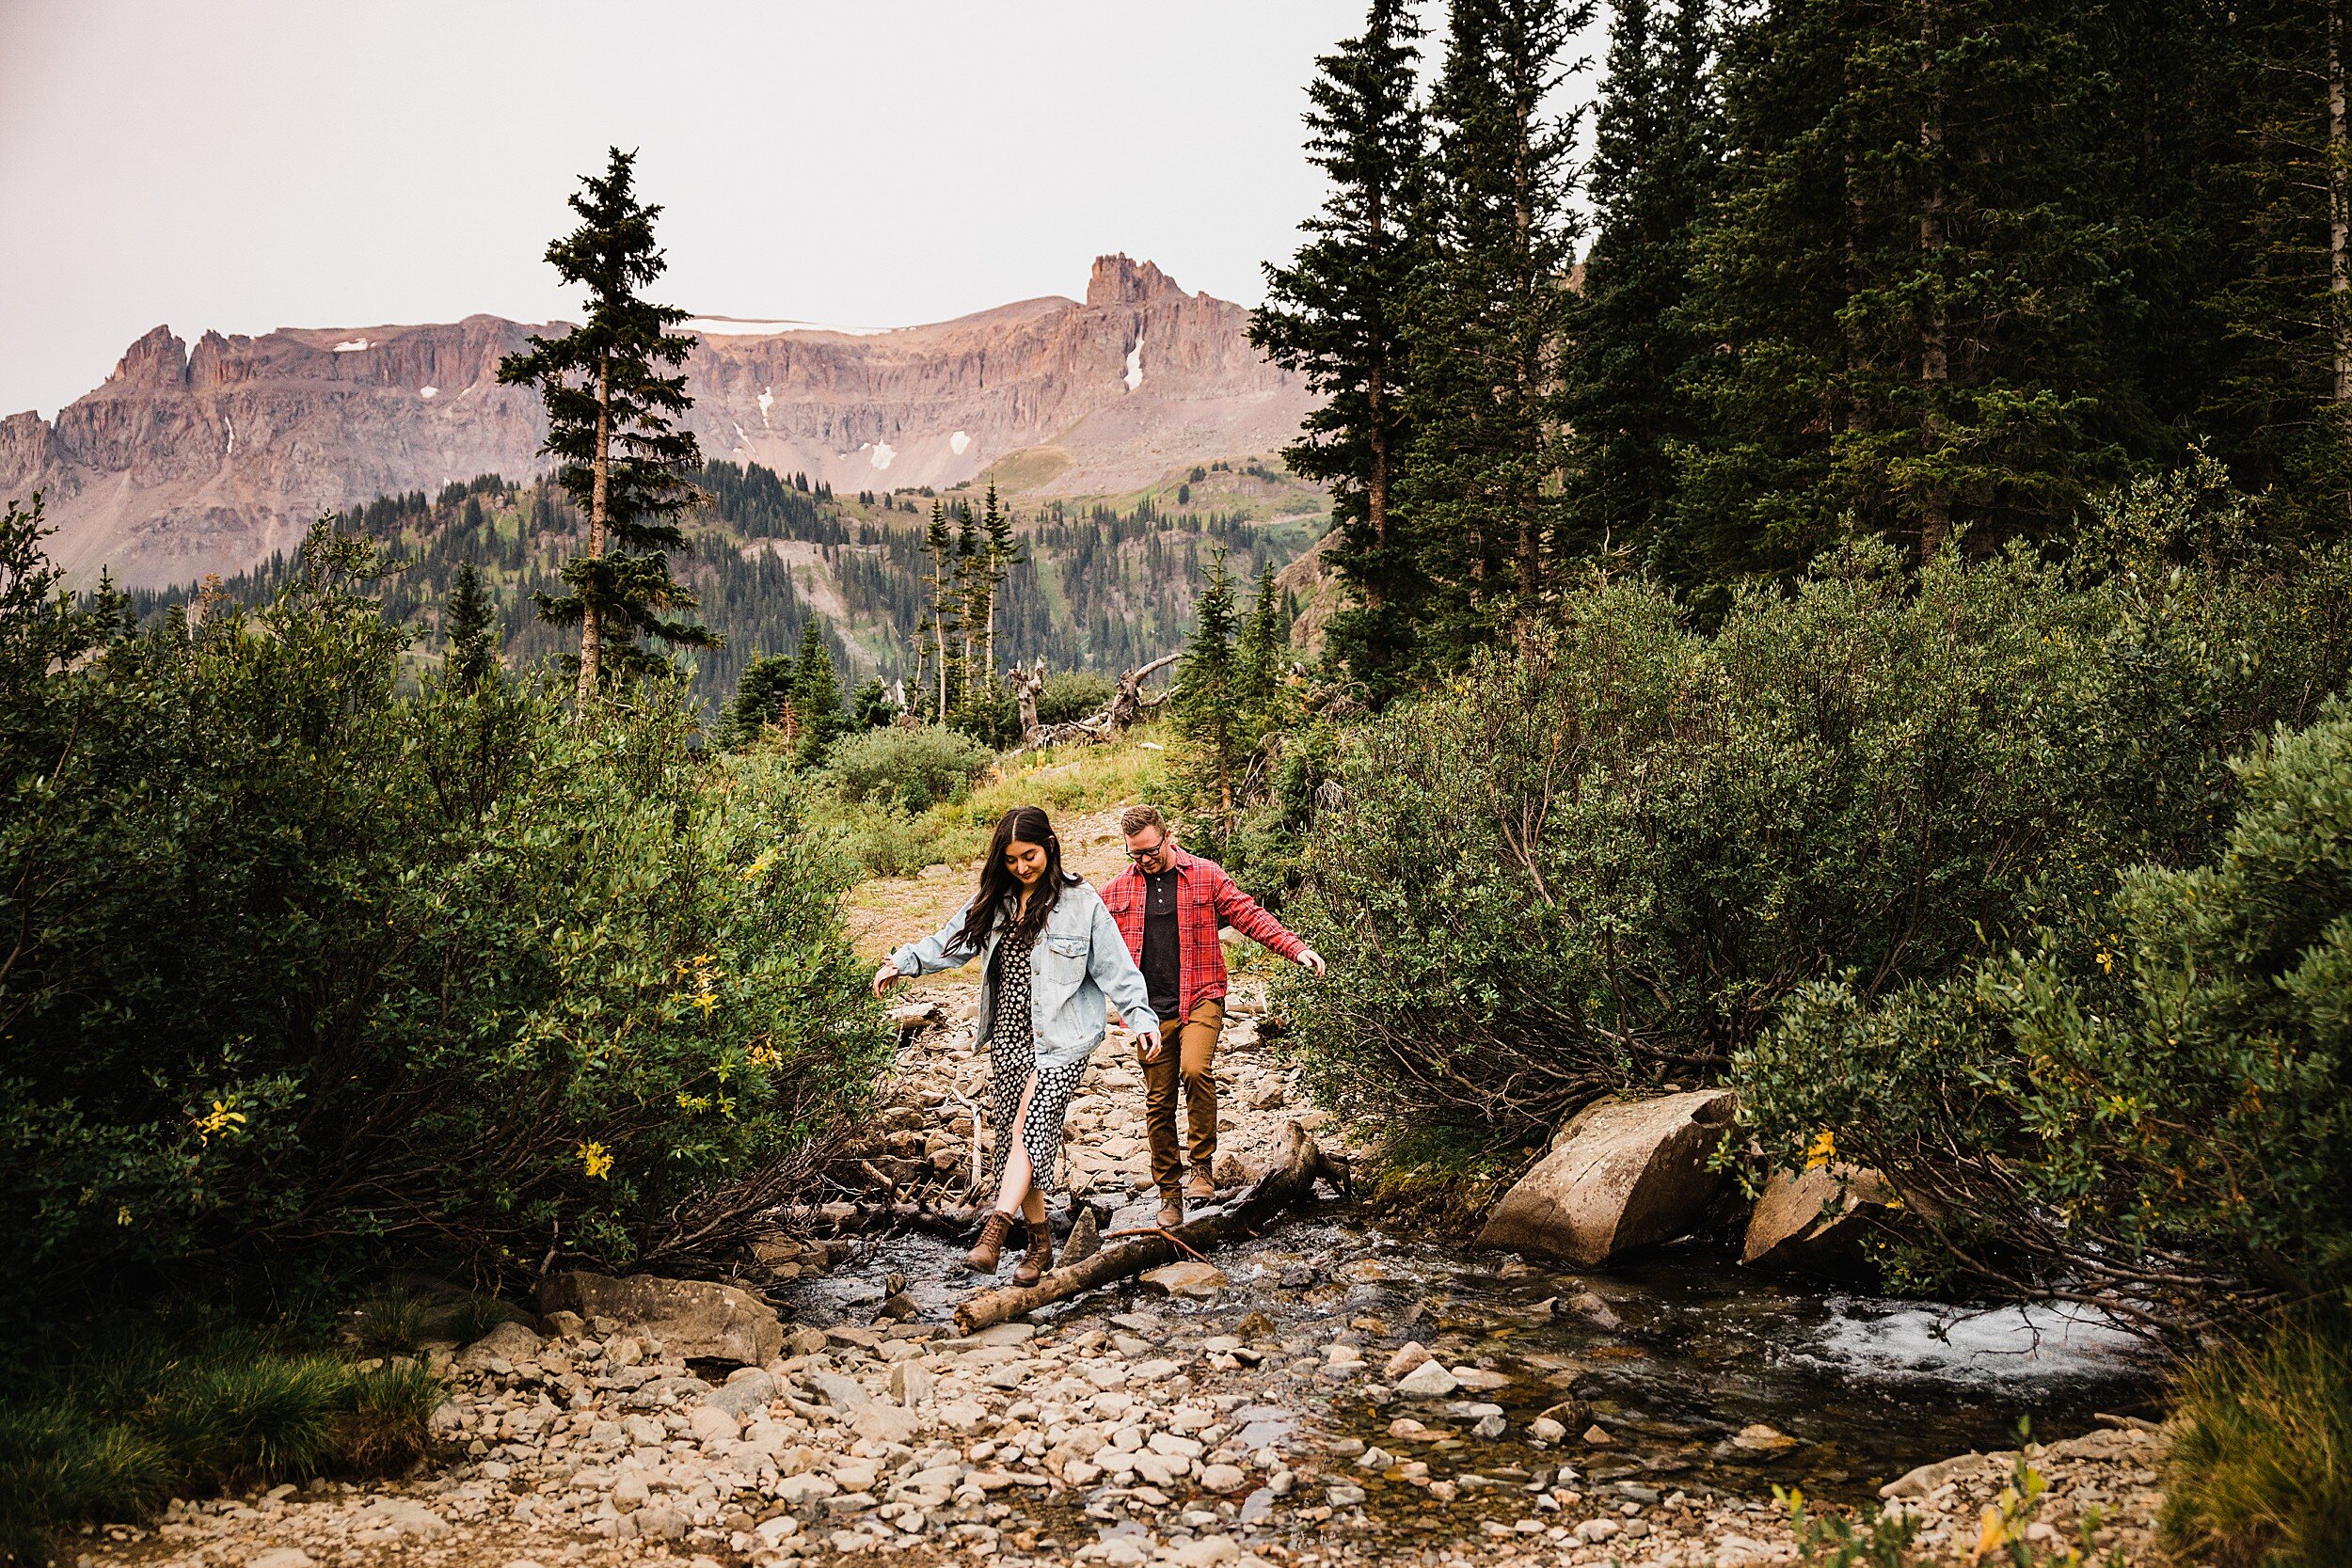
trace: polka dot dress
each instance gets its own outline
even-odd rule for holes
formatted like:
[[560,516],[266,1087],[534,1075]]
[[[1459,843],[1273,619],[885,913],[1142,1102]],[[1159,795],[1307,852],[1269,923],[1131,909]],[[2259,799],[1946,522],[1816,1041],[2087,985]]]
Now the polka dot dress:
[[1033,1073],[1037,1081],[1024,1126],[1024,1139],[1038,1193],[1050,1201],[1057,1191],[1057,1171],[1067,1109],[1080,1084],[1087,1065],[1083,1060],[1066,1067],[1039,1069],[1035,1062],[1032,1009],[1032,959],[1036,938],[1025,942],[1003,941],[997,949],[992,1036],[992,1095],[998,1135],[993,1150],[990,1183],[993,1192],[1000,1181],[1009,1146],[1004,1133],[1021,1114],[1022,1096]]

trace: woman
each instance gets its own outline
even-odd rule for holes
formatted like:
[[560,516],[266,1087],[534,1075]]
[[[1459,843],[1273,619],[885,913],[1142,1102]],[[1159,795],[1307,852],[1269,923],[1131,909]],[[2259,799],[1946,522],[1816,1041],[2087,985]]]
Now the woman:
[[871,986],[878,998],[895,980],[954,968],[984,954],[979,1042],[991,1050],[998,1197],[966,1264],[977,1273],[993,1275],[1016,1212],[1025,1219],[1029,1243],[1013,1275],[1015,1285],[1034,1285],[1053,1258],[1046,1200],[1053,1195],[1065,1113],[1093,1051],[1105,1036],[1105,997],[1140,1038],[1157,1041],[1159,1023],[1148,1002],[1146,985],[1112,917],[1091,886],[1062,868],[1060,846],[1042,809],[1026,805],[1006,812],[996,826],[975,896],[938,933],[900,948],[877,971]]

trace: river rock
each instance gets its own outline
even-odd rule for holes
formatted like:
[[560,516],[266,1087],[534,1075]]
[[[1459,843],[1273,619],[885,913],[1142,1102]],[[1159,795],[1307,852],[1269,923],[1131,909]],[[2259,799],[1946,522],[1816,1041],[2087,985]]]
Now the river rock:
[[1401,1347],[1390,1357],[1383,1369],[1383,1378],[1393,1384],[1404,1378],[1417,1368],[1431,1361],[1432,1354],[1416,1339]]
[[1459,1384],[1454,1374],[1435,1358],[1422,1361],[1395,1382],[1396,1392],[1408,1398],[1434,1399],[1449,1397],[1458,1389]]
[[458,1370],[474,1371],[488,1370],[492,1359],[502,1359],[511,1363],[535,1356],[541,1346],[541,1338],[522,1323],[508,1321],[501,1323],[457,1354],[453,1364]]
[[781,1391],[779,1382],[772,1373],[761,1369],[748,1369],[739,1371],[722,1387],[706,1396],[704,1403],[724,1410],[739,1418],[747,1420],[763,1412]]
[[1820,1269],[1852,1263],[1870,1220],[1870,1211],[1890,1201],[1894,1194],[1878,1172],[1847,1164],[1828,1164],[1793,1176],[1778,1170],[1772,1173],[1752,1212],[1742,1249],[1742,1263],[1769,1269]]
[[1226,1288],[1228,1281],[1223,1273],[1214,1265],[1200,1259],[1184,1259],[1147,1271],[1140,1275],[1140,1282],[1149,1289],[1169,1295],[1201,1299],[1213,1298]]
[[1558,1256],[1585,1268],[1598,1266],[1626,1251],[1685,1234],[1715,1196],[1724,1180],[1708,1164],[1733,1115],[1734,1098],[1728,1090],[1704,1090],[1630,1101],[1611,1101],[1587,1109],[1570,1123],[1557,1148],[1504,1196],[1476,1241],[1482,1249],[1528,1251]]
[[670,1279],[644,1275],[619,1278],[576,1271],[549,1275],[539,1286],[538,1299],[542,1312],[572,1311],[585,1318],[607,1317],[632,1332],[648,1334],[661,1341],[671,1355],[681,1358],[719,1360],[757,1367],[778,1356],[785,1336],[775,1310],[738,1288],[711,1282]]
[[693,1407],[689,1416],[689,1430],[698,1442],[708,1444],[736,1439],[739,1434],[739,1418],[734,1413],[714,1403],[706,1403]]

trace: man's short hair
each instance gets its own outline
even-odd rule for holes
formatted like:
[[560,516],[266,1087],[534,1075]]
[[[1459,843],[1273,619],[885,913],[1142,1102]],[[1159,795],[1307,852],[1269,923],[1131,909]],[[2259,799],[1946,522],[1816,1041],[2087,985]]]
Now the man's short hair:
[[1159,809],[1152,805],[1144,804],[1128,807],[1119,819],[1123,836],[1132,836],[1151,827],[1159,828],[1164,836],[1167,832],[1167,825]]

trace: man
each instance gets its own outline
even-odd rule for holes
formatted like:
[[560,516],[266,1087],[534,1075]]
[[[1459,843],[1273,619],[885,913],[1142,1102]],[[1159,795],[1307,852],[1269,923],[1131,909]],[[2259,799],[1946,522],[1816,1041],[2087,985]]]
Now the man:
[[[1163,1022],[1158,1038],[1146,1043],[1143,1055],[1152,1180],[1161,1193],[1160,1225],[1183,1224],[1184,1199],[1213,1200],[1217,1109],[1211,1064],[1222,1025],[1228,976],[1218,938],[1219,927],[1229,926],[1321,977],[1326,972],[1324,959],[1242,891],[1216,863],[1184,852],[1174,843],[1159,810],[1144,804],[1124,811],[1120,822],[1131,863],[1101,892],[1145,978],[1151,1006]],[[1180,1083],[1187,1104],[1188,1149],[1179,1144],[1175,1106]],[[1184,1155],[1192,1162],[1189,1180],[1184,1180]]]

